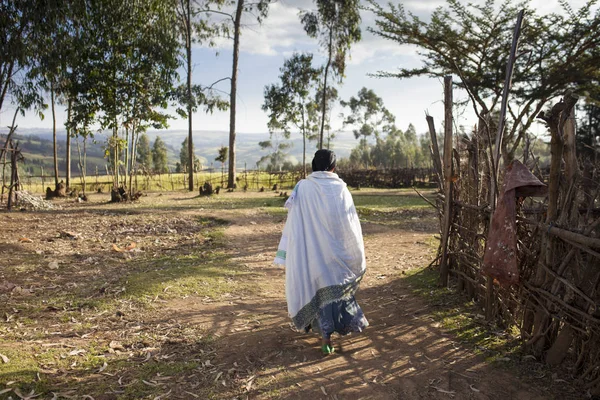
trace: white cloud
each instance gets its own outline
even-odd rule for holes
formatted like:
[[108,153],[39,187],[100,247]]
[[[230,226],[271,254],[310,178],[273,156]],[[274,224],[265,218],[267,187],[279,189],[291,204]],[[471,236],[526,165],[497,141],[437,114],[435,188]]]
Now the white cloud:
[[[288,2],[280,2],[274,3],[269,6],[269,15],[260,25],[254,16],[248,13],[243,17],[242,26],[242,32],[240,44],[240,51],[246,52],[250,54],[267,55],[278,55],[285,51],[289,51],[296,48],[316,45],[315,41],[307,37],[300,22],[298,14],[301,8],[298,5],[307,5],[307,1],[291,4]],[[216,41],[217,48],[232,48],[232,43],[231,39],[221,38]]]

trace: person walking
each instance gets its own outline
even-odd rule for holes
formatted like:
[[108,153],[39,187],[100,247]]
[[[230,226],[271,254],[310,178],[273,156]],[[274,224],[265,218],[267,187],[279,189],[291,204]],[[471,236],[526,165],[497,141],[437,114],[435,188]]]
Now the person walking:
[[313,172],[305,179],[298,182],[285,205],[289,211],[274,263],[284,265],[286,270],[286,297],[289,314],[296,328],[308,332],[312,329],[323,337],[321,349],[324,354],[333,354],[335,349],[331,341],[331,336],[335,331],[341,335],[362,331],[369,324],[354,296],[366,271],[366,264],[362,231],[352,197],[346,185],[335,172],[336,154],[329,150],[317,150],[312,163]]

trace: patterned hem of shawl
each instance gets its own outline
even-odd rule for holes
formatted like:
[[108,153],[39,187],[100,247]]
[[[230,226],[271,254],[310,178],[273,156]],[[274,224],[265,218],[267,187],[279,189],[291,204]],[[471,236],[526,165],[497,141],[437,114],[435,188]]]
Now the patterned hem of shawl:
[[319,289],[309,303],[304,306],[300,310],[292,319],[296,329],[301,330],[308,326],[317,316],[321,308],[338,300],[347,300],[353,295],[354,295],[364,275],[365,271],[353,281],[343,285],[335,285],[326,287]]

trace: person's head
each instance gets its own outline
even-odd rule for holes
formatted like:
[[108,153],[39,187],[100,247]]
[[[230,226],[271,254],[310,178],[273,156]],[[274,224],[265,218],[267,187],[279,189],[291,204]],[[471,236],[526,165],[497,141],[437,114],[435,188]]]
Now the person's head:
[[315,171],[330,171],[330,172],[334,170],[336,165],[336,156],[334,152],[330,150],[323,149],[316,152],[312,161],[312,170]]

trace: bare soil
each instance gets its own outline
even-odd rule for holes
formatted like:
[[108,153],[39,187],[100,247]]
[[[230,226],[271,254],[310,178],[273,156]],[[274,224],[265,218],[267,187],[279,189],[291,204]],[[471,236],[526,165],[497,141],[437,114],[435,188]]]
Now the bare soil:
[[[450,399],[539,399],[566,398],[554,385],[541,384],[521,368],[503,368],[490,363],[431,316],[438,306],[417,295],[407,274],[432,262],[436,215],[422,208],[376,211],[363,219],[368,271],[356,297],[371,325],[362,334],[333,339],[338,350],[333,356],[321,356],[317,335],[294,332],[287,314],[284,289],[284,270],[272,264],[285,216],[274,193],[227,193],[218,200],[197,198],[187,193],[151,194],[134,204],[107,204],[107,196],[93,195],[85,205],[63,200],[63,210],[0,213],[0,352],[9,360],[0,364],[0,398],[17,398],[130,399]],[[407,195],[392,191],[388,195]],[[364,191],[354,197],[370,194]]]

